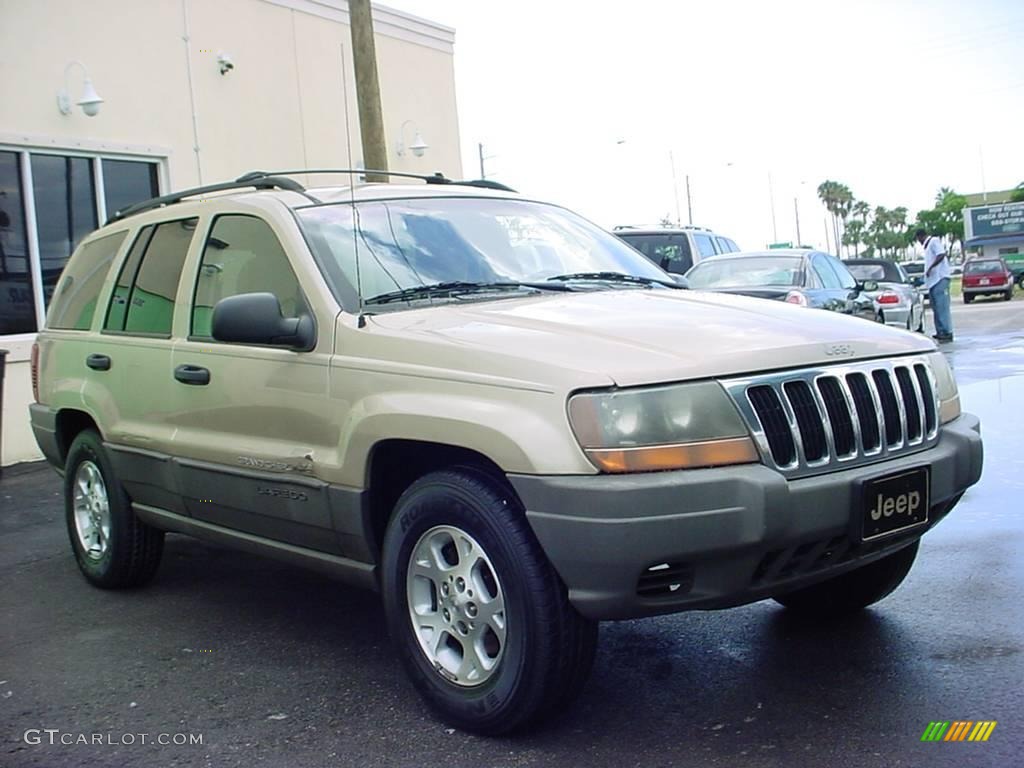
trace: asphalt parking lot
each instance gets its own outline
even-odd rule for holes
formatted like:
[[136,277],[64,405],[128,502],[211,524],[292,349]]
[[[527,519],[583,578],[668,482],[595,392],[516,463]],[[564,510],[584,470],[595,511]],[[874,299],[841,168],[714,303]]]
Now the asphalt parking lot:
[[[830,625],[802,624],[769,601],[727,611],[604,624],[597,666],[578,704],[563,717],[519,738],[481,739],[448,728],[425,712],[388,648],[377,598],[304,571],[176,536],[170,537],[158,580],[143,590],[115,593],[92,589],[78,574],[66,542],[58,477],[39,464],[6,471],[0,487],[0,766],[616,766],[1007,766],[1019,764],[1024,738],[1020,691],[1024,689],[1024,632],[1020,596],[1024,583],[1024,530],[1020,517],[1024,470],[1020,439],[1024,424],[1024,302],[954,305],[956,342],[944,347],[959,375],[964,407],[982,416],[986,441],[986,474],[950,517],[924,539],[916,567],[900,591],[860,616]],[[935,720],[996,720],[998,724],[987,743],[921,743],[922,732]],[[109,744],[27,743],[28,730],[57,729],[63,734],[102,734]],[[202,736],[202,744],[121,744],[125,734]]]

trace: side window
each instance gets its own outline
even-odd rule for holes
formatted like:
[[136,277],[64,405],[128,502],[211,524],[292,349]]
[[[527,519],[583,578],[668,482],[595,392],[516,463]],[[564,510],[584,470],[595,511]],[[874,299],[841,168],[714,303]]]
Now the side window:
[[847,289],[853,289],[857,287],[857,282],[846,266],[838,259],[830,255],[826,255],[826,259],[834,271],[841,287]]
[[169,335],[171,331],[175,298],[183,264],[198,220],[192,218],[163,223],[155,226],[145,243],[146,230],[142,231],[125,262],[118,279],[108,312],[105,329],[140,334]]
[[716,245],[720,253],[727,253],[731,252],[731,250],[726,239],[721,237],[716,237],[715,240]]
[[104,330],[123,331],[130,293],[143,254],[153,233],[154,227],[150,224],[140,230],[120,270],[110,301],[104,325]]
[[90,242],[82,247],[78,253],[73,255],[59,280],[49,311],[48,327],[57,329],[86,330],[90,328],[95,312],[99,293],[106,278],[115,255],[125,239],[127,232],[119,232]]
[[726,241],[729,246],[729,252],[739,252],[739,248],[733,240],[726,238]]
[[266,222],[252,215],[220,215],[214,222],[205,245],[196,283],[191,319],[191,336],[210,339],[212,311],[217,302],[224,298],[244,293],[269,292],[277,296],[284,317],[294,317],[309,312],[300,288],[282,245]]
[[710,236],[702,234],[694,234],[695,241],[699,252],[702,258],[706,258],[716,255],[716,251],[712,240]]
[[824,255],[817,255],[812,262],[812,268],[825,289],[833,290],[840,289],[842,286],[837,275],[828,262]]

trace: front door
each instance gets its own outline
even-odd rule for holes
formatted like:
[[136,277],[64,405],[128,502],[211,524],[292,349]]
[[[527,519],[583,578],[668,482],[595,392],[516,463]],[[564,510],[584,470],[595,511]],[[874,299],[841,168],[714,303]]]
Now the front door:
[[337,433],[328,396],[328,375],[333,328],[320,326],[316,348],[307,352],[266,346],[216,342],[211,335],[212,308],[223,298],[244,293],[273,292],[286,318],[313,313],[279,238],[267,220],[252,215],[220,214],[213,219],[194,273],[189,277],[195,285],[186,338],[175,346],[173,357],[176,385],[175,452],[178,457],[178,472],[186,506],[193,517],[215,525],[330,553],[338,551],[330,514],[326,483],[317,477],[317,464],[337,448]]

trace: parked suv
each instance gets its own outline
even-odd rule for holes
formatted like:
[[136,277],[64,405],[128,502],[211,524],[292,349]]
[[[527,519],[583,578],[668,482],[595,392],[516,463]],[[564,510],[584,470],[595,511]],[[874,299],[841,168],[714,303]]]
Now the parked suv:
[[63,474],[67,529],[78,566],[89,582],[108,589],[140,585],[155,576],[168,530],[309,566],[382,593],[388,629],[414,686],[444,719],[468,730],[499,734],[560,713],[581,690],[594,660],[598,621],[734,606],[771,597],[792,611],[818,618],[858,610],[885,597],[902,582],[917,555],[919,538],[949,513],[982,471],[979,421],[961,410],[956,384],[944,357],[925,338],[831,313],[739,296],[689,291],[621,241],[565,209],[496,189],[446,182],[305,189],[288,176],[253,173],[237,181],[178,193],[121,211],[77,248],[58,284],[33,353],[32,427],[45,456]]
[[695,264],[704,259],[718,254],[736,252],[740,250],[733,240],[717,234],[706,228],[689,226],[680,228],[647,228],[628,226],[616,226],[612,232],[667,272],[683,275]]

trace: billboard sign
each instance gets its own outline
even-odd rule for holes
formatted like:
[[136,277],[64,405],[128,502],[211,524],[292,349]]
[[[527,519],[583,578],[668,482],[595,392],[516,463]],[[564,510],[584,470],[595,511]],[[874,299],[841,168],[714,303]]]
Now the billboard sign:
[[996,237],[1024,233],[1024,202],[1017,202],[968,208],[964,209],[965,235],[967,239],[982,237]]

